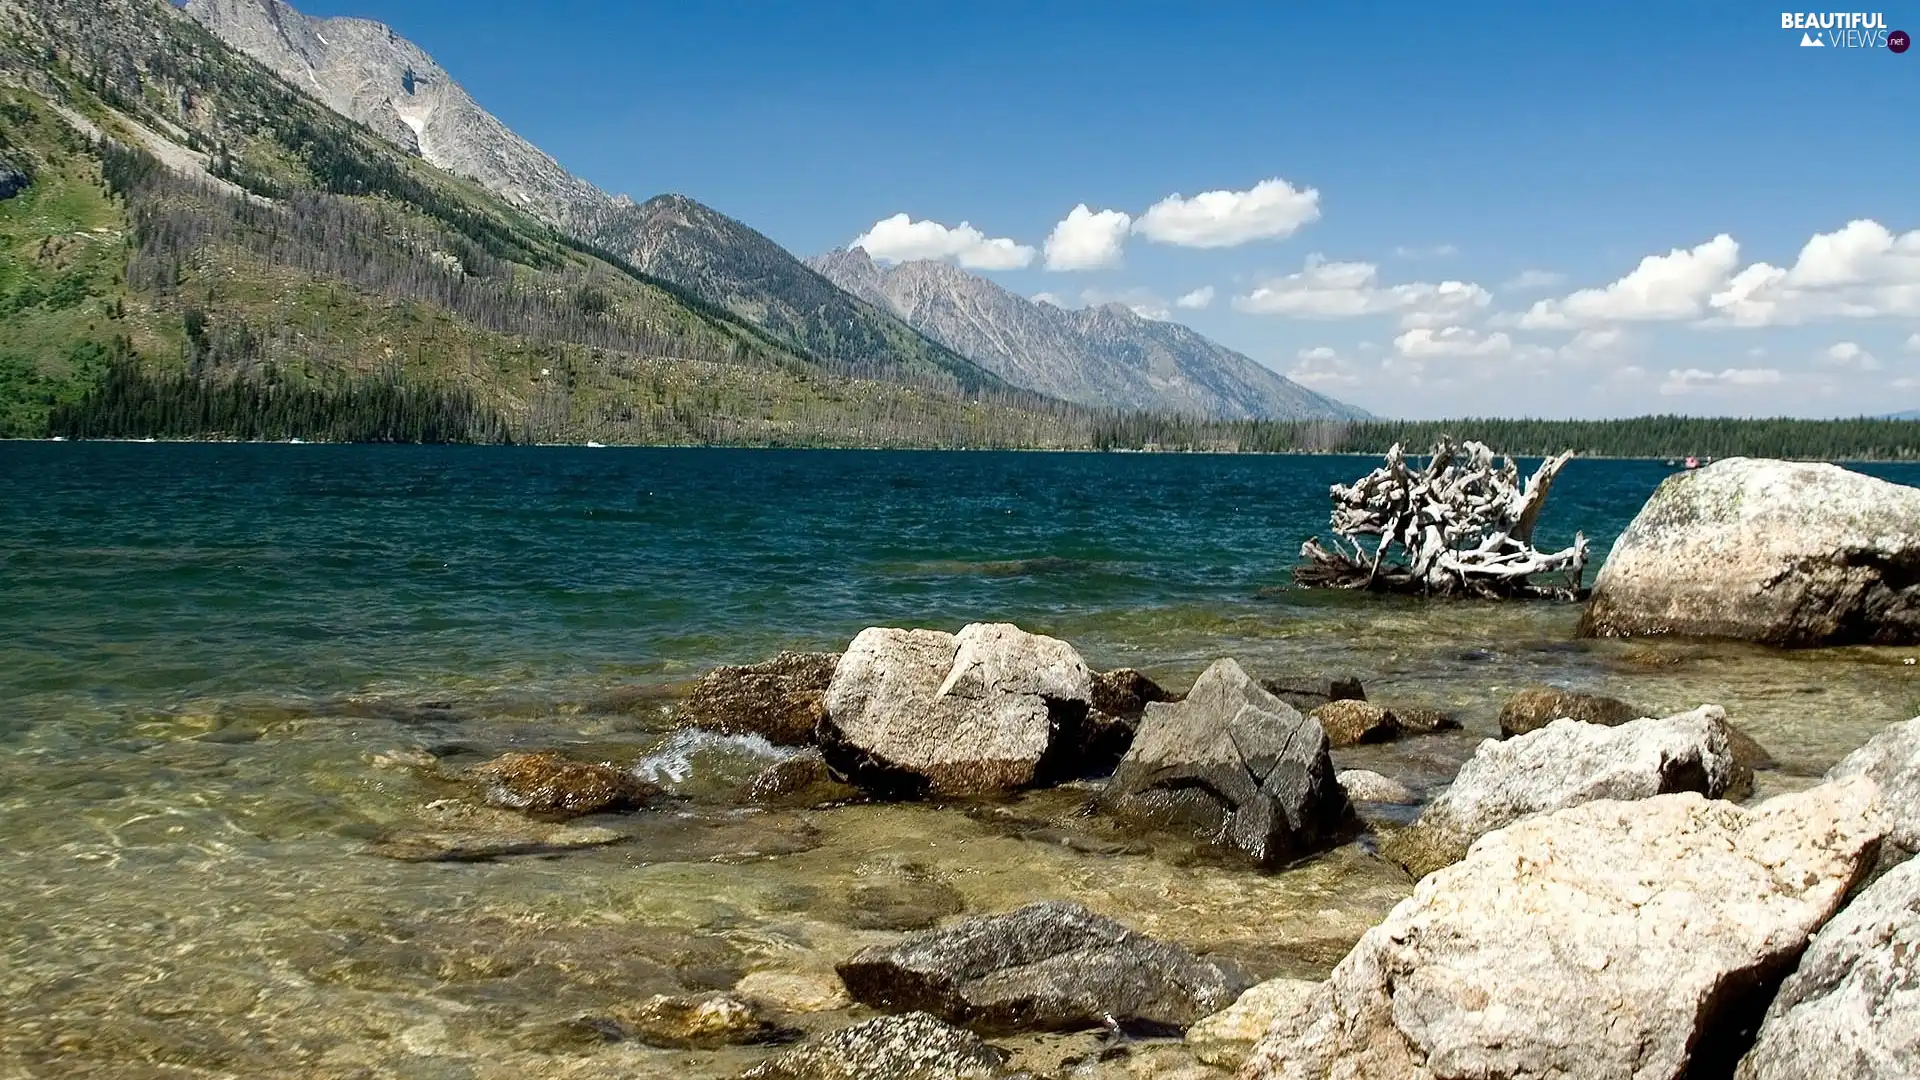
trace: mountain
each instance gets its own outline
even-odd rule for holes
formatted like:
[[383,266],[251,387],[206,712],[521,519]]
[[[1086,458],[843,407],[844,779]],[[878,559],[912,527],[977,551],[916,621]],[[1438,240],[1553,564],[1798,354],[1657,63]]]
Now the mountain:
[[1013,384],[1081,404],[1133,410],[1158,410],[1232,419],[1361,419],[1365,412],[1313,392],[1178,323],[1144,318],[1122,304],[1108,304],[1073,310],[1022,298],[987,280],[942,262],[918,261],[881,266],[861,248],[820,255],[809,264],[844,289],[879,306]]
[[397,148],[470,180],[565,231],[770,332],[796,350],[844,372],[950,380],[967,389],[1001,388],[1002,381],[890,315],[843,293],[764,235],[682,195],[664,195],[637,206],[625,196],[612,196],[579,179],[480,107],[430,56],[383,24],[358,18],[318,18],[305,15],[280,0],[186,0],[184,11],[233,46],[343,115],[358,121]]
[[646,442],[835,445],[1088,445],[1093,419],[1064,404],[1012,389],[903,327],[927,359],[885,357],[860,366],[829,361],[536,216],[545,196],[512,202],[345,117],[231,46],[164,0],[0,0],[0,437],[25,435]]

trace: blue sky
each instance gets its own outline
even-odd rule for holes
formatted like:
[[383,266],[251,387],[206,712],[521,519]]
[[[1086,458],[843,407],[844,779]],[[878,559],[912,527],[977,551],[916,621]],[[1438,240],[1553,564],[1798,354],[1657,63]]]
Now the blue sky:
[[[1317,388],[1390,416],[1691,413],[1849,415],[1920,406],[1920,154],[1915,148],[1920,52],[1802,47],[1776,7],[1747,4],[1342,4],[946,3],[510,4],[481,0],[312,0],[310,14],[377,17],[422,46],[507,124],[598,185],[638,197],[678,190],[739,218],[803,256],[844,244],[895,214],[1011,241],[987,262],[1005,266],[1008,246],[1035,249],[1025,268],[986,271],[1007,288],[1071,305],[1113,298],[1179,320]],[[1113,265],[1048,270],[1047,237],[1077,206],[1129,215]],[[1883,12],[1889,29],[1920,28],[1919,5]],[[936,245],[900,249],[968,251],[963,240],[935,232]],[[1209,287],[1208,306],[1179,308],[1173,299]],[[1237,192],[1202,207],[1166,199]],[[1266,180],[1285,181],[1264,200],[1243,197]],[[1644,258],[1683,252],[1632,277]]]

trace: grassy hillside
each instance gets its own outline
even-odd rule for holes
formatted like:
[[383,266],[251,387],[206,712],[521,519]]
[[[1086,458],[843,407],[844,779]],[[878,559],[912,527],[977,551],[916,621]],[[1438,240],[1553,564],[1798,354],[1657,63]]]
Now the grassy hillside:
[[[105,435],[408,437],[461,415],[464,437],[539,440],[956,445],[1052,444],[1085,436],[1088,421],[1047,400],[929,368],[921,357],[843,363],[808,352],[592,247],[572,241],[478,189],[406,155],[295,91],[158,0],[0,0],[0,159],[27,181],[0,209],[0,435]],[[353,416],[379,405],[385,419]],[[396,414],[423,409],[440,420]]]

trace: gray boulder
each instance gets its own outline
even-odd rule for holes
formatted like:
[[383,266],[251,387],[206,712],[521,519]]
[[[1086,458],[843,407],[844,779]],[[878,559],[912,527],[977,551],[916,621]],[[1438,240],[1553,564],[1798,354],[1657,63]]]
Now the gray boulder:
[[918,1012],[866,1021],[807,1042],[741,1074],[740,1080],[1003,1080],[1010,1055],[969,1032],[953,1027],[925,1013]]
[[1688,713],[1606,727],[1564,718],[1536,731],[1506,741],[1484,741],[1451,784],[1410,827],[1382,838],[1382,852],[1418,877],[1459,860],[1477,838],[1528,816],[1604,799],[1630,800],[1688,791],[1719,799],[1736,776],[1722,708],[1708,704]]
[[1339,964],[1308,1005],[1281,1013],[1241,1075],[1248,1080],[1428,1080],[1442,1077],[1672,1080],[1730,1075],[1776,987],[1870,862],[1880,835],[1871,781],[1850,780],[1779,798],[1753,810],[1689,793],[1630,802],[1600,801],[1526,819],[1481,839],[1463,862],[1429,876]]
[[755,665],[719,667],[705,675],[675,711],[680,724],[726,735],[759,735],[775,745],[802,746],[812,744],[816,727],[824,712],[824,698],[839,659],[838,654],[783,652],[771,660]]
[[1882,798],[1881,810],[1889,825],[1888,849],[1883,852],[1882,866],[1889,866],[1912,857],[1920,850],[1920,717],[1888,727],[1838,764],[1826,775],[1829,781],[1855,776],[1867,776],[1879,785]]
[[964,795],[1011,790],[1047,780],[1053,771],[1069,771],[1091,701],[1091,672],[1069,644],[1003,624],[972,624],[955,636],[936,631],[871,628],[859,634],[839,661],[825,697],[825,716],[819,728],[822,749],[835,769],[864,787],[900,794]]
[[1662,634],[1745,639],[1786,648],[1859,643],[1906,644],[1920,641],[1920,490],[1870,477],[1832,465],[1732,458],[1665,480],[1614,546],[1597,578],[1579,630],[1583,636],[1617,637]]
[[1258,685],[1231,659],[1221,659],[1205,670],[1183,702],[1149,704],[1130,749],[1115,773],[1101,802],[1113,814],[1151,828],[1181,831],[1237,851],[1268,867],[1330,844],[1352,819],[1352,807],[1336,780],[1325,731]]
[[1909,1080],[1920,1073],[1920,862],[1908,862],[1887,874],[1857,897],[1815,936],[1794,974],[1782,985],[1766,1015],[1753,1049],[1741,1063],[1737,1080],[1800,1080],[1811,1077],[1833,1077],[1848,1080]]
[[894,945],[869,947],[840,964],[837,969],[851,996],[858,1002],[887,1011],[923,1010],[983,1034],[1086,1029],[1113,1023],[1152,1030],[1179,1029],[1232,1003],[1253,982],[1237,965],[1201,958],[1181,947],[1156,941],[1076,904],[1044,901],[1005,914],[965,919],[943,928],[914,934]]

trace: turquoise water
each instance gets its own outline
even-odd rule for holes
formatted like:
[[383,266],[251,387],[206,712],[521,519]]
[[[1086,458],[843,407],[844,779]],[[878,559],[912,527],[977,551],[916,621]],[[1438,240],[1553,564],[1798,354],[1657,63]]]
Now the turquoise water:
[[[995,911],[1044,896],[1070,896],[1162,936],[1238,955],[1264,973],[1324,971],[1408,886],[1356,845],[1276,875],[1251,874],[1129,836],[1077,813],[1085,792],[1042,793],[988,806],[756,810],[736,805],[731,786],[771,759],[766,747],[675,739],[664,711],[681,684],[716,663],[756,660],[782,648],[837,649],[862,627],[1005,620],[1071,640],[1096,666],[1134,665],[1179,688],[1213,658],[1231,654],[1256,673],[1335,668],[1361,675],[1374,699],[1438,704],[1459,714],[1467,732],[1342,754],[1342,765],[1376,768],[1430,791],[1470,754],[1512,688],[1537,680],[1614,693],[1659,711],[1718,701],[1782,762],[1762,790],[1800,785],[1883,725],[1920,712],[1920,688],[1902,650],[1852,648],[1791,655],[1727,644],[1572,641],[1573,605],[1441,603],[1301,592],[1285,586],[1300,540],[1325,528],[1327,486],[1372,468],[1364,458],[0,443],[0,924],[0,1076],[730,1076],[764,1051],[676,1052],[566,1041],[556,1024],[651,993],[725,986],[751,972],[830,982],[832,961],[887,935],[854,899],[863,883],[939,910]],[[430,754],[458,764],[527,747],[555,747],[641,769],[673,789],[662,809],[590,822],[623,842],[552,858],[447,865],[382,858],[383,843],[437,831],[462,789],[408,764]],[[1652,462],[1581,461],[1567,466],[1541,526],[1543,545],[1592,536],[1595,562],[1669,469]],[[796,1015],[800,1027],[833,1028],[858,1014],[836,1006]],[[1865,467],[1865,472],[1920,483],[1920,466]]]

